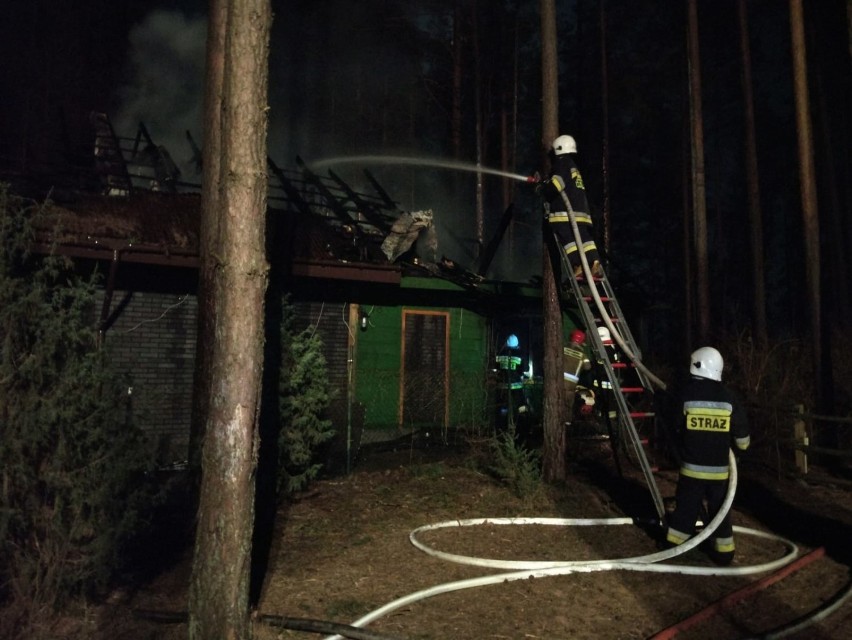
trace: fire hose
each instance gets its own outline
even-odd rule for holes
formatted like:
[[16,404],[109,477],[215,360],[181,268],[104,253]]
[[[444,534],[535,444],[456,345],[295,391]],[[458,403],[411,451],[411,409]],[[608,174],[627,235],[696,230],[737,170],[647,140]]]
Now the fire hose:
[[[586,519],[582,518],[482,518],[447,521],[418,527],[409,534],[409,540],[416,548],[434,557],[461,564],[511,570],[505,572],[445,583],[409,594],[384,605],[353,622],[351,626],[360,628],[404,606],[439,595],[461,590],[533,578],[615,570],[696,575],[715,575],[732,576],[747,575],[775,570],[792,562],[798,555],[798,547],[790,540],[751,528],[734,526],[734,532],[782,542],[788,550],[781,558],[760,564],[735,567],[716,567],[667,564],[665,562],[690,551],[709,538],[729,512],[735,496],[737,483],[737,470],[735,456],[730,452],[730,474],[728,491],[719,512],[697,535],[677,547],[637,557],[583,561],[550,561],[502,560],[464,556],[436,550],[419,540],[417,535],[427,531],[446,528],[482,525],[611,526],[635,524],[635,520],[627,517]],[[330,636],[325,640],[342,640],[339,636]]]

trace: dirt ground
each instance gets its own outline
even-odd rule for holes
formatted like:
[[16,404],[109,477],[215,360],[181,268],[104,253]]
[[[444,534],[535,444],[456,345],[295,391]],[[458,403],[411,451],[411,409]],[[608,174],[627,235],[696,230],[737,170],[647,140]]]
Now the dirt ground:
[[[274,626],[282,617],[348,623],[402,596],[448,582],[500,573],[507,569],[462,565],[431,556],[413,545],[408,534],[417,527],[446,521],[491,517],[612,518],[653,516],[651,496],[634,467],[625,463],[617,473],[608,445],[595,444],[575,453],[566,485],[544,488],[523,500],[480,469],[477,452],[440,449],[383,451],[364,457],[349,476],[322,479],[276,515],[254,627],[256,639],[328,637]],[[711,576],[614,570],[522,579],[455,591],[402,606],[364,628],[382,637],[413,640],[506,638],[611,639],[651,638],[728,596],[773,574]],[[798,545],[803,565],[777,581],[703,615],[705,620],[679,628],[678,638],[720,640],[759,637],[818,611],[849,587],[852,556],[852,481],[815,469],[803,478],[783,476],[757,462],[745,460],[741,466],[733,523],[786,537]],[[417,539],[440,552],[491,559],[568,561],[628,558],[656,552],[653,536],[641,526],[479,525],[426,531]],[[170,613],[185,610],[191,550],[183,549],[171,566],[135,589],[117,590],[108,602],[87,612],[84,621],[70,619],[53,626],[54,636],[137,640],[186,638],[186,625],[170,619]],[[799,639],[852,638],[852,597],[824,619],[787,637]],[[738,534],[735,568],[772,561],[786,553],[782,542]],[[664,498],[674,495],[675,471],[661,470],[657,479]],[[685,566],[713,567],[699,549],[674,561]]]

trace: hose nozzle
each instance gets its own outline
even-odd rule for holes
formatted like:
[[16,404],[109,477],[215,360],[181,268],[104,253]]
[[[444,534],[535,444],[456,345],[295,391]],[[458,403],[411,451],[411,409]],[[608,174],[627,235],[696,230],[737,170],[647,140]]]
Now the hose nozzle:
[[526,182],[532,184],[540,182],[540,176],[538,172],[534,173],[536,174],[531,175],[526,178]]

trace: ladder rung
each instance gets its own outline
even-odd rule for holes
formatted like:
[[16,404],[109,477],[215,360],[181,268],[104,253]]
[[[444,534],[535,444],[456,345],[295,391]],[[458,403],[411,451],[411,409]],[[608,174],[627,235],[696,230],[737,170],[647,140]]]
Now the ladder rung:
[[655,412],[630,412],[630,416],[633,418],[651,418],[655,417]]
[[642,393],[646,391],[645,387],[622,387],[621,390],[624,393]]

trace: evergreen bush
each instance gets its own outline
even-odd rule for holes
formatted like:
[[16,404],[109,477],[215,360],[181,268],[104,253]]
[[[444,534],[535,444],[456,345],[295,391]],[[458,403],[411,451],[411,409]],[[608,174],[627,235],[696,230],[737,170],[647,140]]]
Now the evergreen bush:
[[95,594],[122,566],[122,557],[135,534],[141,531],[154,495],[152,470],[153,458],[140,432],[126,421],[120,379],[111,372],[92,322],[97,293],[95,277],[84,279],[75,274],[70,261],[56,255],[37,257],[31,251],[36,220],[43,229],[46,206],[30,203],[10,194],[7,186],[0,184],[0,461],[0,584],[5,632],[9,625],[26,628],[29,621],[64,604],[71,596]]
[[509,430],[498,434],[490,442],[490,448],[491,458],[489,464],[489,471],[498,479],[507,485],[518,498],[525,498],[532,496],[541,486],[540,452],[528,449],[518,442],[513,431]]
[[294,308],[288,297],[284,297],[283,304],[281,340],[282,347],[279,392],[279,408],[281,423],[279,438],[278,491],[287,495],[303,489],[317,476],[323,466],[315,459],[320,446],[334,435],[331,421],[324,417],[333,397],[333,391],[328,377],[327,364],[323,354],[321,337],[311,327],[298,331],[294,328],[295,320]]

